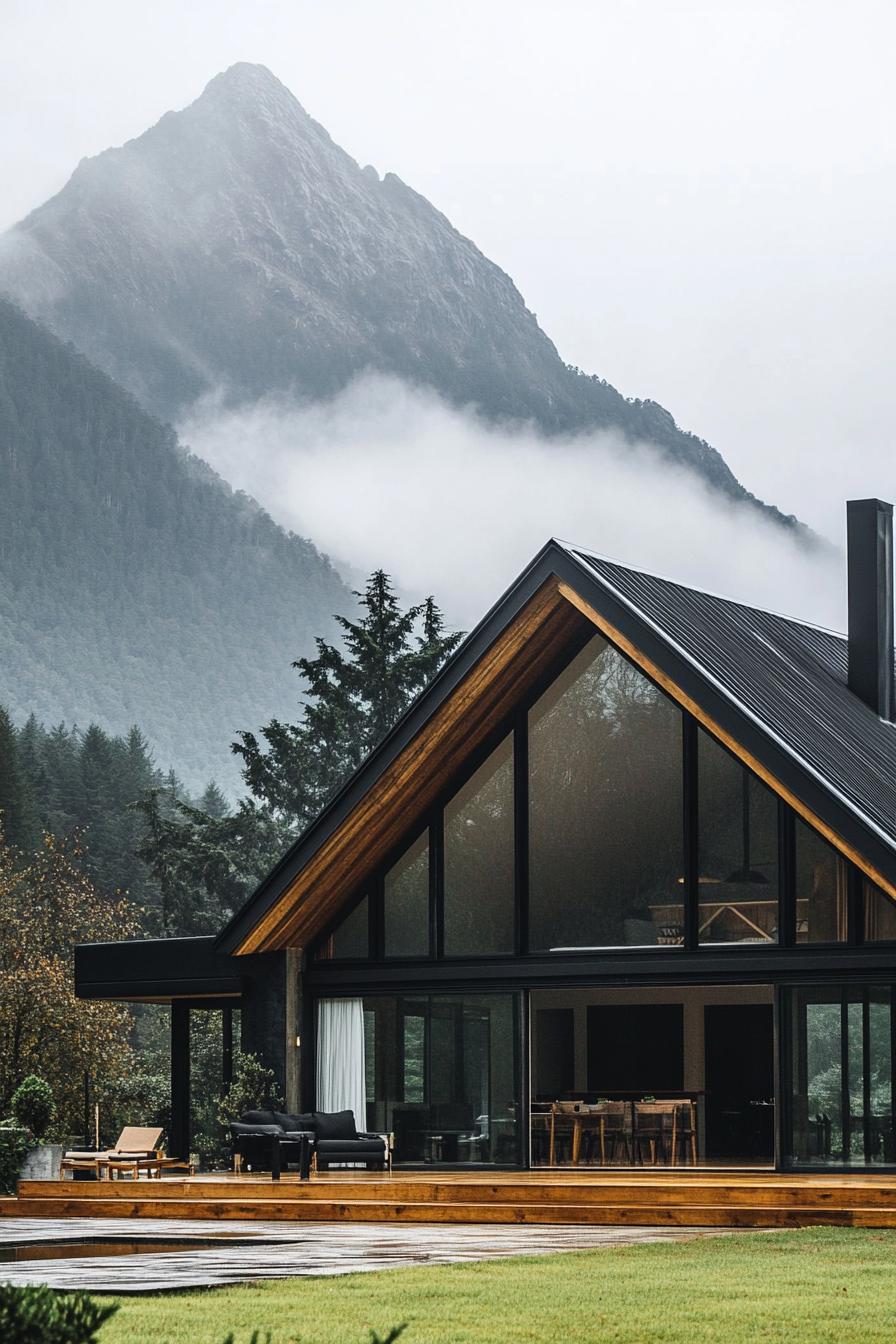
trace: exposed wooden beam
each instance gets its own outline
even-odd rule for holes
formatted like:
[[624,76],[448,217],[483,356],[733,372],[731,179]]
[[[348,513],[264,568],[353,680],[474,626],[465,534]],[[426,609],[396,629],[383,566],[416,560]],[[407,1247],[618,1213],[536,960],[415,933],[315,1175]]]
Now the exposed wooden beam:
[[588,629],[587,620],[562,597],[557,579],[545,583],[510,625],[498,637],[450,697],[433,714],[432,718],[375,782],[344,823],[324,843],[285,892],[264,915],[236,951],[240,954],[306,945],[336,914],[341,903],[369,876],[420,817],[425,816],[456,773],[560,656]]

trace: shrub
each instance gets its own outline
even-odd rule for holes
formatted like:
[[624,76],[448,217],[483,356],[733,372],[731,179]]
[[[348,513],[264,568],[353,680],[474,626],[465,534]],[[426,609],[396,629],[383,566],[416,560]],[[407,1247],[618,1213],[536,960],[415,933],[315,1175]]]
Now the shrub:
[[44,1079],[34,1075],[28,1075],[14,1092],[11,1102],[12,1112],[17,1121],[22,1125],[39,1141],[44,1137],[53,1119],[55,1110],[52,1091],[49,1085]]
[[[11,1194],[15,1192],[19,1172],[23,1161],[29,1149],[29,1144],[27,1130],[5,1126],[0,1128],[0,1193]],[[0,1333],[0,1339],[4,1338]]]
[[265,1066],[259,1057],[251,1053],[243,1053],[236,1059],[233,1080],[220,1102],[218,1117],[221,1124],[227,1126],[248,1110],[272,1108],[279,1109],[283,1102],[276,1095],[276,1077],[273,1071]]
[[117,1304],[100,1305],[82,1292],[60,1295],[44,1285],[18,1287],[10,1284],[0,1284],[0,1339],[16,1344],[96,1344],[98,1330],[118,1309]]

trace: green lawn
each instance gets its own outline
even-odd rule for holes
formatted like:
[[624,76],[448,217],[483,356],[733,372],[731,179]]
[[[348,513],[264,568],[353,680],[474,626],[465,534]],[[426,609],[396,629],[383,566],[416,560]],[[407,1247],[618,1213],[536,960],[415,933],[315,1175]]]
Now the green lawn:
[[757,1233],[459,1266],[396,1270],[335,1278],[267,1282],[251,1286],[122,1300],[119,1314],[101,1331],[101,1344],[220,1344],[232,1329],[238,1344],[248,1344],[253,1328],[271,1332],[273,1344],[367,1344],[371,1327],[383,1335],[393,1323],[409,1322],[401,1344],[604,1344],[693,1343],[701,1341],[855,1344],[896,1340],[896,1232],[813,1229],[781,1233]]

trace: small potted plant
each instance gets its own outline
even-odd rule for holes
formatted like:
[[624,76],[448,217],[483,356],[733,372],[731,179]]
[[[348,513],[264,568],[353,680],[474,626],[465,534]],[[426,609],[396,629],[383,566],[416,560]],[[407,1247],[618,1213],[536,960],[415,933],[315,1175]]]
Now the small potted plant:
[[45,1080],[35,1075],[28,1075],[13,1094],[11,1105],[14,1118],[27,1133],[29,1144],[29,1149],[22,1163],[19,1174],[20,1179],[47,1180],[59,1179],[63,1152],[62,1146],[45,1142],[45,1137],[54,1117],[55,1109],[51,1088]]

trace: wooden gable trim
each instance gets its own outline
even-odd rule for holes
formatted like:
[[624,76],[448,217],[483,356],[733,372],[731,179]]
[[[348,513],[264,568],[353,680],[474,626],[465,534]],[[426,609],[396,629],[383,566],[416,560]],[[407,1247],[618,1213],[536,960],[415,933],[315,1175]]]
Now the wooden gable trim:
[[552,578],[543,584],[412,740],[374,782],[344,822],[320,846],[293,881],[235,949],[237,955],[305,945],[337,915],[342,902],[368,878],[418,819],[425,815],[474,751],[488,738],[549,669],[589,628],[587,618],[562,596],[558,579]]
[[570,585],[561,581],[558,586],[562,596],[582,614],[677,703],[686,710],[714,737],[725,746],[814,829],[820,833],[839,853],[852,862],[868,877],[896,900],[896,886],[877,869],[858,851],[847,843],[730,734],[722,728],[660,668],[640,651],[633,643]]

